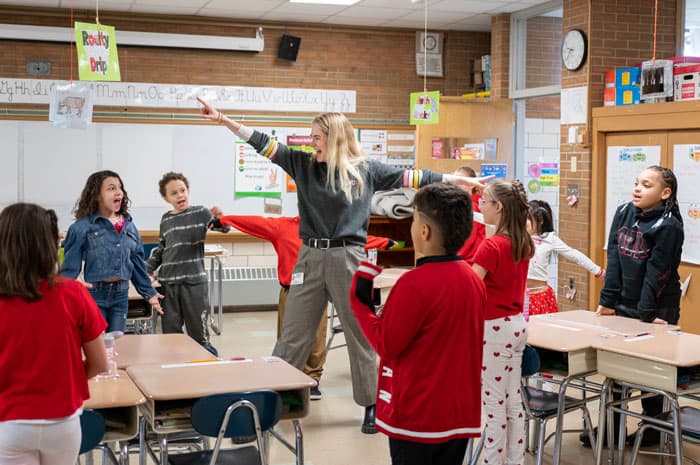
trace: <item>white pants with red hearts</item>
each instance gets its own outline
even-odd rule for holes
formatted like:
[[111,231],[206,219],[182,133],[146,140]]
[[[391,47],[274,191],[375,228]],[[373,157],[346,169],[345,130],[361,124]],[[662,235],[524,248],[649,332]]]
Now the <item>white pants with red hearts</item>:
[[485,321],[482,375],[482,401],[485,418],[483,464],[488,465],[523,465],[525,448],[525,416],[521,401],[520,386],[522,354],[527,340],[526,330],[527,325],[521,313],[513,316]]

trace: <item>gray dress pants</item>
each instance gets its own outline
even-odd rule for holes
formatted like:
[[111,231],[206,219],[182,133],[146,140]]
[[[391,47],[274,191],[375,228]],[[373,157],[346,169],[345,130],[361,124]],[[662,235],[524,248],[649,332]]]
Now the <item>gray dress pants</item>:
[[374,405],[376,401],[377,375],[376,354],[364,336],[355,318],[350,305],[349,294],[353,275],[361,260],[366,259],[363,246],[350,246],[325,249],[316,249],[302,245],[297,263],[294,269],[282,327],[282,333],[275,346],[272,354],[281,358],[301,370],[307,359],[321,319],[326,317],[326,306],[329,299],[334,304],[343,327],[349,356],[354,400],[360,406]]

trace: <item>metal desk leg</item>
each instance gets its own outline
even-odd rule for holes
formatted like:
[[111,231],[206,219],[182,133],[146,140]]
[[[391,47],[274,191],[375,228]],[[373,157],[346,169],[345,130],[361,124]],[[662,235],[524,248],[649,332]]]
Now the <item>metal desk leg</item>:
[[[618,432],[618,438],[617,447],[619,447],[618,452],[618,463],[622,465],[624,462],[624,458],[626,439],[626,414],[621,412],[620,416]],[[630,389],[626,386],[622,386],[621,395],[621,399],[624,400],[629,397]],[[624,402],[619,405],[622,410],[628,410],[628,402]],[[611,428],[615,427],[613,425]],[[614,419],[614,413],[613,416]]]
[[[210,302],[209,323],[211,328],[216,335],[221,335],[222,327],[223,301],[223,264],[221,260],[218,256],[211,256],[210,262],[209,298]],[[215,286],[217,290],[217,304],[214,303],[213,295]],[[214,316],[215,306],[218,307],[218,322],[216,321]],[[215,277],[218,277],[217,281],[215,285]],[[215,263],[216,265],[216,276],[215,273]]]
[[683,447],[682,436],[681,415],[680,408],[677,397],[674,397],[671,401],[673,412],[674,437],[675,455],[675,465],[682,465],[683,461]]
[[139,418],[139,442],[138,465],[145,465],[146,460],[145,451],[146,420],[142,414]]
[[[597,433],[595,448],[595,465],[602,465],[602,451],[605,440],[604,434],[606,430],[607,408],[606,404],[610,395],[611,398],[612,380],[606,378],[601,389],[601,394],[599,402],[598,435]],[[609,448],[608,457],[608,463],[612,464],[612,458],[610,449]]]
[[298,420],[293,420],[293,424],[295,433],[296,459],[296,465],[303,465],[304,463],[303,436],[303,434],[301,426],[301,422]]
[[159,440],[160,444],[160,464],[163,465],[167,465],[168,461],[168,442],[167,435],[163,434]]
[[564,417],[566,393],[569,384],[573,378],[571,377],[567,377],[562,382],[559,388],[557,413],[555,429],[553,459],[553,465],[559,465],[561,451],[562,435],[563,421]]

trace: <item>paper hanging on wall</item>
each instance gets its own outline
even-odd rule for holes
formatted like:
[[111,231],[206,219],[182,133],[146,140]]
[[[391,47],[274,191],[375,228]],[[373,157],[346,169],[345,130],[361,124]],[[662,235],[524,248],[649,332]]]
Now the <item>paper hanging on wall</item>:
[[678,188],[677,197],[681,214],[683,219],[684,241],[682,249],[682,261],[687,263],[700,264],[700,195],[697,188],[700,183],[700,143],[698,144],[677,144],[673,146],[673,169],[678,181]]
[[439,107],[440,91],[431,91],[429,92],[415,92],[410,94],[410,124],[437,124],[439,121]]
[[78,60],[79,79],[89,81],[120,81],[120,71],[117,50],[115,27],[98,24],[75,22],[75,37]]

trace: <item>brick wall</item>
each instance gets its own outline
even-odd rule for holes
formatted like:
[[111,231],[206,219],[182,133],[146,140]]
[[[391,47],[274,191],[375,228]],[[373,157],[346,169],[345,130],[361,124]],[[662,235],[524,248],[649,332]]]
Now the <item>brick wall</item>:
[[[340,89],[353,89],[357,91],[357,113],[350,117],[359,119],[408,120],[408,93],[423,89],[423,79],[415,73],[415,30],[387,30],[335,27],[308,27],[291,24],[285,26],[255,23],[264,27],[265,51],[257,53],[119,46],[119,59],[123,81],[274,87]],[[445,33],[444,54],[445,78],[427,78],[428,90],[439,90],[445,95],[461,95],[471,86],[471,64],[474,59],[490,52],[490,33],[449,31]],[[101,11],[101,23],[116,26],[118,35],[119,29],[254,37],[254,27],[221,20],[204,21],[196,19],[142,16],[126,17]],[[67,44],[33,42],[1,41],[3,53],[0,63],[0,77],[25,77],[25,64],[28,59],[49,60],[52,64],[50,79],[68,79],[71,53]],[[16,9],[0,9],[4,22],[68,27],[71,23],[65,13],[52,10],[33,10],[28,14]],[[291,62],[277,58],[277,49],[283,33],[299,36],[302,40],[297,61]],[[93,22],[95,16],[78,13],[76,20]],[[75,79],[78,74],[73,61]]]
[[508,98],[509,57],[510,37],[510,14],[502,14],[492,17],[491,44],[492,65],[491,84],[491,93],[493,97]]
[[[653,46],[653,32],[654,2],[632,2],[624,0],[591,0],[591,30],[589,35],[589,57],[584,67],[575,72],[562,71],[562,89],[587,85],[587,75],[590,66],[589,103],[589,116],[591,107],[601,106],[605,71],[616,67],[635,66],[641,61],[651,59]],[[560,204],[565,205],[566,185],[572,183],[578,184],[581,190],[577,207],[572,209],[564,205],[560,211],[560,237],[570,245],[585,252],[589,250],[590,201],[591,163],[590,131],[584,145],[561,144],[561,179]],[[659,0],[659,19],[657,25],[657,58],[675,56],[676,0]],[[587,304],[588,286],[588,274],[579,267],[562,261],[559,268],[559,279],[561,283],[569,277],[574,277],[578,292],[575,302],[569,302],[559,296],[561,309],[585,308]],[[589,9],[587,0],[563,0],[564,32],[575,27],[588,32]],[[571,172],[571,157],[577,157],[577,172]],[[561,126],[561,140],[566,141],[568,126]]]

